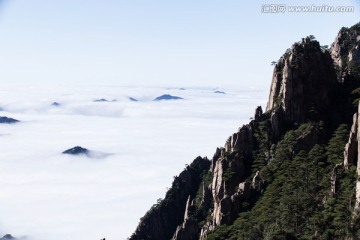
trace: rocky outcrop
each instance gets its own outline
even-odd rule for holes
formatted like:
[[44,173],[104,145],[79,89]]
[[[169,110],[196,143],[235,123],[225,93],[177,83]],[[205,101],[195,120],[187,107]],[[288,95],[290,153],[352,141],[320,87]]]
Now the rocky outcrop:
[[317,124],[314,124],[313,126],[305,130],[297,139],[297,145],[300,146],[301,146],[301,148],[308,152],[313,148],[313,146],[319,142],[319,133]]
[[[244,198],[249,198],[251,194],[248,194],[252,191],[249,184],[243,181],[250,175],[250,171],[249,171],[252,160],[253,136],[251,125],[244,125],[226,141],[224,148],[218,149],[214,155],[212,165],[213,178],[211,186],[211,190],[213,199],[213,203],[212,221],[204,225],[201,231],[201,240],[205,237],[209,231],[222,224],[228,224],[234,221],[237,215],[241,210],[241,206]],[[261,117],[260,109],[257,109],[257,115]]]
[[205,185],[205,182],[203,182],[202,185],[202,196],[200,204],[203,207],[208,208],[209,204],[211,204],[211,184],[208,186]]
[[[356,152],[353,153],[357,158],[356,162],[357,166],[357,173],[356,192],[356,201],[355,208],[357,211],[360,207],[360,153],[360,126],[359,128],[360,120],[360,105],[359,103],[358,108],[357,119],[354,119],[356,123],[357,127],[357,133],[353,143],[355,145],[357,145]],[[354,160],[356,159],[355,157]]]
[[[222,198],[220,202],[217,203],[217,212],[214,208],[213,217],[213,222],[208,222],[202,227],[200,235],[200,240],[206,239],[207,235],[212,231],[218,226],[222,224],[229,224],[236,219],[237,214],[245,210],[243,205],[244,201],[256,198],[261,181],[253,184],[246,182],[241,182],[237,187],[237,191],[233,194],[228,196],[226,195]],[[215,198],[214,200],[214,205],[216,208]]]
[[191,217],[189,212],[191,207],[193,207],[194,203],[190,199],[190,195],[189,197],[186,204],[186,205],[184,217],[184,221],[182,225],[178,226],[172,240],[196,240],[198,239],[198,235],[199,227],[197,221],[195,220]]
[[343,163],[338,163],[340,164],[336,164],[332,171],[331,178],[331,191],[332,195],[335,195],[337,193],[338,189],[338,182],[339,170],[340,172],[343,168]]
[[202,195],[201,200],[199,205],[196,209],[195,203],[195,199],[191,200],[189,196],[186,206],[184,217],[184,222],[177,228],[172,240],[198,240],[202,233],[200,227],[200,221],[205,220],[205,216],[201,219],[196,215],[198,215],[196,211],[203,210],[207,211],[209,209],[212,202],[211,189],[211,184],[208,186],[206,186],[204,180],[201,185],[202,185],[202,191],[201,189]]
[[322,51],[318,42],[307,37],[303,39],[300,43],[295,43],[282,57],[278,62],[274,69],[270,92],[266,111],[282,108],[284,121],[290,124],[303,122],[306,120],[313,120],[326,115],[329,109],[331,99],[336,82],[336,75],[331,57],[329,51]]
[[225,152],[230,153],[236,151],[240,151],[240,154],[249,155],[250,153],[253,139],[252,136],[252,130],[250,126],[251,125],[244,125],[244,126],[240,128],[238,132],[229,137],[224,146],[224,148]]
[[286,128],[285,123],[285,116],[284,111],[282,107],[278,107],[272,111],[271,114],[271,119],[270,117],[272,130],[274,137],[274,138],[278,138],[284,133]]
[[[209,171],[210,161],[205,158],[198,157],[177,177],[175,177],[172,186],[166,194],[165,198],[157,204],[155,204],[141,220],[135,232],[130,238],[130,240],[168,240],[173,238],[176,231],[178,238],[183,237],[184,229],[192,229],[193,224],[190,218],[188,218],[189,207],[190,199],[194,199],[201,185],[205,173]],[[181,224],[180,228],[177,227]]]
[[258,106],[255,111],[254,118],[255,121],[259,121],[261,118],[263,114],[263,111],[261,106]]
[[346,145],[345,144],[344,157],[344,161],[343,166],[344,164],[345,169],[348,169],[349,165],[353,165],[357,163],[358,143],[358,113],[355,113],[353,117],[353,124],[352,124],[350,132],[348,141]]
[[346,77],[352,69],[353,66],[360,66],[360,23],[350,28],[342,28],[339,32],[330,50],[331,51],[331,55],[334,61],[335,66],[337,71],[338,80],[343,83]]
[[262,179],[261,178],[260,173],[261,172],[257,171],[252,180],[251,186],[252,188],[253,189],[259,192],[261,192],[263,188],[264,183]]
[[[354,114],[353,118],[353,122],[351,128],[348,141],[345,146],[344,153],[344,161],[342,164],[346,170],[350,167],[349,166],[353,165],[357,166],[357,175],[356,190],[355,188],[356,193],[356,197],[355,210],[359,210],[360,208],[360,154],[359,156],[360,148],[360,130],[359,126],[360,122],[360,103],[358,106],[358,112]],[[331,183],[332,181],[332,194],[336,193],[336,183],[333,178],[334,174],[334,170]]]

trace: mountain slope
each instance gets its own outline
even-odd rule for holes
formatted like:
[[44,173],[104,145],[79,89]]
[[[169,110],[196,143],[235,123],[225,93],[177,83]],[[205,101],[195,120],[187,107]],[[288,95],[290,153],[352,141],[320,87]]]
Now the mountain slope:
[[144,240],[149,239],[159,240],[204,239],[360,239],[358,213],[360,198],[360,183],[356,180],[360,172],[358,139],[360,139],[359,120],[357,107],[360,96],[360,23],[350,28],[342,28],[331,48],[322,47],[313,37],[306,37],[288,49],[275,65],[268,103],[265,114],[259,106],[255,112],[254,120],[243,126],[227,140],[224,147],[216,150],[211,162],[206,159],[197,158],[179,177],[191,170],[190,179],[175,179],[165,198],[152,208],[141,221],[137,229],[130,239]]

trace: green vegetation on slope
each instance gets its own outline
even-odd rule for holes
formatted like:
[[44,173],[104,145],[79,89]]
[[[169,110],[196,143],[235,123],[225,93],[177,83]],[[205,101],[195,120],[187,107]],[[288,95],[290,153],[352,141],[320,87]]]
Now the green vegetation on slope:
[[324,133],[323,124],[307,123],[294,130],[288,131],[280,142],[276,145],[276,149],[269,164],[261,168],[261,173],[267,184],[266,190],[250,211],[241,213],[233,225],[228,226],[224,225],[217,227],[207,238],[208,240],[229,239],[275,239],[339,239],[353,232],[351,217],[351,211],[354,203],[350,200],[354,198],[355,166],[346,171],[342,169],[336,172],[339,190],[334,196],[331,192],[331,177],[335,166],[343,161],[343,151],[348,135],[348,126],[340,125],[326,145],[317,144],[312,147],[310,151],[306,151],[301,143],[302,136],[307,132],[321,138]]

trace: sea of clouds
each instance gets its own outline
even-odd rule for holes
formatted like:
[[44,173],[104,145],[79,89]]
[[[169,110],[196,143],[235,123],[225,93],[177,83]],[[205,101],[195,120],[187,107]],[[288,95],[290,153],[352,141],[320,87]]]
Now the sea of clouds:
[[[18,237],[24,236],[33,240],[92,240],[98,240],[104,237],[108,240],[125,239],[134,231],[140,219],[156,200],[163,197],[174,176],[179,174],[185,166],[198,156],[207,156],[211,158],[216,148],[223,145],[228,137],[252,117],[256,106],[265,105],[268,89],[246,87],[237,89],[188,88],[184,90],[177,88],[103,86],[25,86],[7,85],[0,88],[0,116],[12,117],[22,122],[15,124],[0,124],[0,234],[10,233]],[[64,155],[63,151],[76,146],[81,146],[93,151],[93,157]],[[164,94],[181,96],[185,100],[176,100],[156,102],[152,99]],[[225,91],[226,94],[215,94],[215,90]],[[103,98],[111,102],[93,102]],[[137,98],[138,102],[130,101],[129,97]],[[61,106],[53,106],[52,102],[58,102]]]

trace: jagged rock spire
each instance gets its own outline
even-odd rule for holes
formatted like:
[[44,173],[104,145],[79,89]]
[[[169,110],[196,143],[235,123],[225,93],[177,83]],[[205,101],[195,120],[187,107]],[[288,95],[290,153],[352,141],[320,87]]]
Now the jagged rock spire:
[[323,51],[317,41],[306,38],[299,43],[295,43],[281,58],[276,65],[274,69],[270,91],[266,112],[281,107],[284,112],[284,117],[287,122],[294,122],[301,123],[308,119],[315,118],[315,115],[324,115],[329,108],[332,94],[335,85],[337,81],[332,59],[328,51]]

